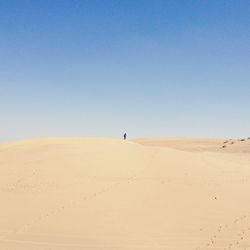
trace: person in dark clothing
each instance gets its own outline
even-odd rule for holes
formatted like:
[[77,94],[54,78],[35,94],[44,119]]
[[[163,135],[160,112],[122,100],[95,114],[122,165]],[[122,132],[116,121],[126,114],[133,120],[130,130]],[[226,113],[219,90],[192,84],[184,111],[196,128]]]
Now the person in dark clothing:
[[127,137],[127,134],[125,132],[123,136],[124,138],[125,141]]

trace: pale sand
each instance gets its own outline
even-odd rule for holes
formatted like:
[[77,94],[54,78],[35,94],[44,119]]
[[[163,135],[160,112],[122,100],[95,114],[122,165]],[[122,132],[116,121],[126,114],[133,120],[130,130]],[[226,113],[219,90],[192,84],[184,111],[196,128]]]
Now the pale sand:
[[235,144],[222,148],[224,140],[164,139],[151,139],[128,141],[110,139],[80,138],[52,138],[0,145],[0,250],[63,250],[94,249],[98,250],[121,249],[167,249],[171,250],[212,249],[250,249],[250,139],[242,142],[234,140]]

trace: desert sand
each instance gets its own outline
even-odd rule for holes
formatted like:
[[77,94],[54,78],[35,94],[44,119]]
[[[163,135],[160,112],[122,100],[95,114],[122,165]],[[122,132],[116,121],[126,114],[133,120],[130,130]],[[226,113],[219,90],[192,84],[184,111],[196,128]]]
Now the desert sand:
[[102,250],[125,249],[145,249],[149,250],[167,249],[171,250],[224,249],[250,249],[250,140],[246,138],[242,140],[217,140],[184,138],[170,139],[141,139],[128,141],[106,138],[49,138],[0,144],[0,250],[76,250],[89,249]]

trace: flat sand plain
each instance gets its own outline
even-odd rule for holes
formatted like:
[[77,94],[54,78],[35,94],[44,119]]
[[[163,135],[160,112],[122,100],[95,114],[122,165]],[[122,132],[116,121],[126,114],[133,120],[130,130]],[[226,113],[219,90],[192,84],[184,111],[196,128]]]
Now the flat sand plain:
[[179,138],[175,139],[141,139],[130,141],[125,141],[107,138],[49,138],[0,144],[0,250],[81,250],[85,249],[96,250],[145,249],[150,250],[167,249],[171,250],[234,249],[250,249],[250,140],[246,138],[237,140]]

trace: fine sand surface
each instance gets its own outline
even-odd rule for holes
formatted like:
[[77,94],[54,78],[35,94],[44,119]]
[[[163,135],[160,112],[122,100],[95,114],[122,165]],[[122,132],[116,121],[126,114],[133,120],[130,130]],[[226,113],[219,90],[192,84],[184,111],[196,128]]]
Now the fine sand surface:
[[102,138],[51,138],[4,144],[0,144],[0,250],[73,250],[88,249],[93,250],[136,249],[156,250],[161,249],[178,250],[217,249],[250,249],[250,140],[162,139],[141,139],[130,141]]

